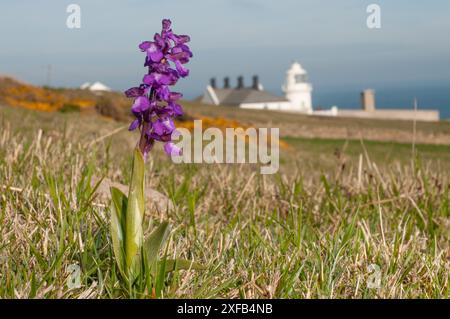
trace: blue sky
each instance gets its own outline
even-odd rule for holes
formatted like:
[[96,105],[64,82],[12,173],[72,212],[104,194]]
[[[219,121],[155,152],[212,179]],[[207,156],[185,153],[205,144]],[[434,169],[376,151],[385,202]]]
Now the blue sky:
[[[148,0],[88,0],[16,0],[12,1],[0,0],[0,74],[9,74],[35,84],[46,84],[46,65],[52,64],[52,86],[79,86],[82,82],[99,80],[116,89],[124,89],[139,83],[145,70],[142,66],[144,56],[136,47],[143,40],[150,39],[159,28],[163,16],[172,19],[175,32],[189,34],[192,38],[191,46],[195,56],[190,65],[191,77],[181,82],[178,87],[190,97],[200,94],[211,76],[229,76],[233,79],[244,74],[249,85],[252,74],[258,74],[266,89],[279,94],[286,70],[293,60],[298,60],[309,72],[316,94],[345,90],[358,90],[368,87],[393,87],[450,85],[450,0],[419,1],[393,0],[387,1],[337,0],[170,0],[166,1]],[[366,7],[372,3],[380,4],[382,11],[382,29],[372,31],[366,27]],[[81,29],[68,29],[66,7],[71,3],[80,4],[82,12]]]

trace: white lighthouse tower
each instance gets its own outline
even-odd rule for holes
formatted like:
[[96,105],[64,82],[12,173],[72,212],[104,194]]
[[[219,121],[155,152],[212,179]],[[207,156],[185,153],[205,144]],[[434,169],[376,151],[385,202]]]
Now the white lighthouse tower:
[[286,74],[286,80],[285,84],[282,88],[287,98],[292,104],[291,110],[296,111],[302,112],[310,114],[313,112],[311,92],[312,92],[312,85],[308,81],[308,77],[307,73],[298,62],[294,62],[289,69]]

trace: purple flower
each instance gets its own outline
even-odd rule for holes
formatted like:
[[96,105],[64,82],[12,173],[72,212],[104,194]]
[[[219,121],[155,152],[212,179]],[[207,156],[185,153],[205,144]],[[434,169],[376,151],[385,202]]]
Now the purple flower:
[[145,89],[142,85],[139,87],[135,87],[131,88],[126,91],[125,92],[126,97],[136,97],[141,96],[145,94]]
[[163,85],[173,85],[177,82],[179,77],[178,73],[171,72],[159,73],[158,73],[154,72],[156,73],[151,73],[144,76],[143,81],[146,84],[153,87],[158,88],[162,86]]
[[139,45],[139,49],[140,48],[142,52],[144,52],[150,47],[151,43],[150,41],[145,41],[143,42]]
[[184,78],[185,77],[189,75],[189,70],[183,66],[181,62],[178,59],[176,62],[175,60],[176,70],[177,70],[179,75]]
[[147,55],[147,56],[151,61],[156,62],[160,62],[164,56],[164,55],[161,48],[155,43],[154,42],[150,42],[150,44],[148,48],[146,49]]
[[131,108],[133,113],[140,113],[145,111],[149,109],[151,105],[150,101],[149,100],[146,96],[140,96],[136,98]]
[[173,34],[171,37],[172,40],[174,41],[176,45],[183,44],[189,42],[190,42],[190,37],[186,35],[177,35]]
[[130,124],[129,129],[129,131],[132,131],[136,129],[140,125],[141,121],[140,119],[136,119]]
[[164,148],[165,152],[169,155],[174,156],[178,155],[182,155],[182,150],[175,145],[175,144],[171,142],[167,142],[166,144],[165,142]]
[[169,101],[176,101],[182,98],[184,96],[180,93],[176,92],[171,92],[169,96]]
[[169,101],[170,97],[170,91],[168,87],[169,86],[161,86],[155,90],[156,92],[156,97],[158,100],[165,101]]
[[183,111],[182,106],[174,102],[169,102],[168,106],[172,111],[174,116],[179,116],[183,115]]
[[158,118],[153,124],[153,132],[160,136],[165,135],[171,134],[175,129],[175,126],[172,119],[170,118],[162,118],[164,119]]
[[171,20],[167,19],[163,19],[162,22],[162,29],[163,31],[167,31],[170,30],[171,24]]
[[180,155],[182,151],[171,142],[171,136],[175,129],[173,118],[183,114],[182,106],[176,102],[182,98],[182,94],[177,92],[171,92],[169,87],[175,85],[179,79],[189,76],[189,70],[184,66],[193,56],[187,44],[190,40],[190,36],[174,34],[171,28],[172,22],[165,18],[162,22],[162,32],[154,34],[153,41],[144,41],[139,44],[139,49],[146,53],[144,66],[148,68],[140,86],[131,88],[124,92],[126,96],[135,99],[131,109],[136,118],[129,126],[130,131],[139,128],[141,132],[139,147],[145,158],[153,146],[155,141],[165,142],[164,149],[168,155]]

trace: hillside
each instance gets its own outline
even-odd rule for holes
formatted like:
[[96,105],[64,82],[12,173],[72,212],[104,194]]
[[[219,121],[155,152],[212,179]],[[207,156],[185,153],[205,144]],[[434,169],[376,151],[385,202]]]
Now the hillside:
[[[411,121],[353,119],[312,116],[263,110],[246,110],[233,107],[217,107],[190,101],[182,102],[186,115],[179,120],[179,126],[191,128],[193,126],[189,122],[193,119],[201,119],[205,122],[203,127],[212,127],[216,126],[221,128],[230,127],[279,127],[281,137],[298,138],[313,138],[385,141],[407,143],[432,144],[450,145],[450,121],[443,121],[436,123],[417,122],[415,126]],[[120,92],[110,92],[94,93],[88,90],[57,88],[46,88],[30,85],[8,77],[0,77],[0,104],[7,105],[41,111],[78,112],[97,113],[126,123],[131,117],[129,109],[132,101],[128,99]]]
[[0,103],[11,106],[46,112],[86,112],[90,113],[95,112],[111,117],[117,120],[123,120],[127,118],[129,101],[120,93],[114,92],[108,92],[94,93],[87,90],[60,88],[51,88],[35,86],[22,82],[10,77],[0,77]]

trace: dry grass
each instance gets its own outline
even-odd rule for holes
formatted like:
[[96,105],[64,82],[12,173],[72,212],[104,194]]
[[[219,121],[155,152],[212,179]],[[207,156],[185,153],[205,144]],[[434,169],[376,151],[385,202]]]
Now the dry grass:
[[[207,265],[206,271],[178,271],[167,277],[163,297],[214,298],[218,297],[245,298],[449,298],[449,170],[439,169],[436,163],[448,156],[448,147],[432,150],[433,158],[423,160],[419,144],[417,158],[392,152],[392,144],[359,144],[361,148],[341,147],[337,141],[330,146],[321,140],[287,140],[299,153],[282,153],[282,168],[279,174],[268,176],[259,175],[259,168],[249,165],[174,165],[158,150],[154,152],[148,164],[147,184],[170,197],[176,206],[171,212],[151,212],[154,219],[168,218],[175,227],[167,252],[172,256],[192,259]],[[122,183],[128,183],[131,152],[136,136],[125,131],[117,130],[122,124],[94,116],[40,113],[0,107],[0,185],[0,298],[122,298],[134,296],[119,285],[112,255],[108,226],[108,210],[97,204],[90,183],[91,178],[106,177]],[[72,289],[67,286],[68,268],[72,263],[81,266],[81,287]],[[370,288],[371,274],[368,268],[372,263],[380,266],[381,282],[379,288]],[[387,149],[392,153],[388,160],[371,154],[386,154]]]

